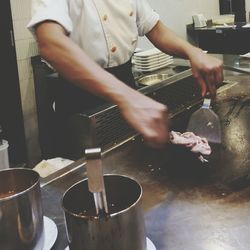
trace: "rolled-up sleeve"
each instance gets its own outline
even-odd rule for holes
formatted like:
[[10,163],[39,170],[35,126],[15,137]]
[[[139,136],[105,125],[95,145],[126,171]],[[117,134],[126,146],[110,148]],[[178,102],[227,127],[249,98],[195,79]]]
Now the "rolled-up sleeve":
[[58,23],[63,26],[65,30],[69,33],[71,33],[72,29],[72,23],[71,19],[69,15],[69,11],[68,4],[67,0],[32,0],[32,8],[31,19],[27,26],[27,27],[34,35],[34,27],[38,24],[47,20],[50,20]]
[[137,24],[139,36],[143,36],[149,32],[156,24],[159,20],[159,16],[150,6],[147,1],[148,0],[136,0],[137,16]]

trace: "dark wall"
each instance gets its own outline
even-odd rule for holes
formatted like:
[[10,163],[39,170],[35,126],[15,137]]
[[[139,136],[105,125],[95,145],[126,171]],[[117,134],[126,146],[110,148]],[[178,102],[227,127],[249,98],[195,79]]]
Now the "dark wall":
[[10,1],[6,0],[1,2],[0,14],[1,18],[0,27],[0,32],[1,36],[0,43],[0,53],[2,61],[0,69],[0,124],[3,129],[3,138],[7,140],[9,144],[9,158],[12,166],[16,166],[18,164],[27,163],[26,142],[25,144],[24,126],[21,102],[20,90],[18,74],[13,28],[11,10],[10,5]]
[[235,14],[235,21],[238,22],[245,22],[246,20],[246,19],[245,0],[220,0],[220,14]]

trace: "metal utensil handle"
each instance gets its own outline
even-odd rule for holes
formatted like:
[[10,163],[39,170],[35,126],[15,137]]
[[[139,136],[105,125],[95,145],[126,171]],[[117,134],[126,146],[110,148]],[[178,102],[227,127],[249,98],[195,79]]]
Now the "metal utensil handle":
[[211,99],[209,98],[204,98],[204,99],[203,103],[202,108],[206,108],[209,109],[211,104]]
[[209,109],[211,104],[211,96],[210,92],[207,92],[205,96],[203,101],[202,108],[204,108]]
[[93,193],[96,210],[97,215],[101,214],[104,210],[106,214],[107,212],[108,214],[108,209],[106,195],[105,186],[104,184],[103,171],[101,159],[101,149],[99,148],[93,148],[89,149],[85,149],[85,153],[87,163],[86,166],[87,170],[88,184],[89,191]]

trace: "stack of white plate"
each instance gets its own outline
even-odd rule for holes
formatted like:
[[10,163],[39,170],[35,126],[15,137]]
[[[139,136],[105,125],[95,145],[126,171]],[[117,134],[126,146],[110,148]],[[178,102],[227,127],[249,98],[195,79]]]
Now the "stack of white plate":
[[133,55],[132,62],[134,64],[134,68],[139,71],[153,71],[167,66],[173,63],[173,57],[169,55],[162,52],[156,48],[154,48],[152,49],[140,52],[138,52]]

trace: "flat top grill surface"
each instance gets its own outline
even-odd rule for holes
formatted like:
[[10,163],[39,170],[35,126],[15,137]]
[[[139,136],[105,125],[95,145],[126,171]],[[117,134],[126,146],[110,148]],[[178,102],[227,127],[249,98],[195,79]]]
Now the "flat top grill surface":
[[[147,235],[154,243],[158,250],[195,249],[232,249],[249,250],[249,242],[250,220],[249,214],[250,204],[250,183],[249,179],[250,165],[250,135],[249,131],[250,117],[250,83],[249,76],[236,77],[232,80],[240,81],[240,83],[230,87],[225,86],[224,90],[220,92],[213,107],[220,117],[222,130],[222,145],[213,145],[213,152],[209,164],[203,165],[198,161],[196,156],[185,149],[169,145],[168,147],[161,149],[153,149],[146,146],[138,137],[103,155],[104,173],[127,175],[133,177],[143,186],[143,202]],[[64,249],[68,243],[66,235],[63,213],[60,204],[63,193],[72,185],[86,177],[85,167],[81,167],[44,187],[42,192],[45,215],[55,220],[59,230],[58,239],[53,249]],[[180,128],[185,129],[186,122],[189,117],[184,114],[174,118],[175,123],[174,129],[180,122]],[[180,121],[175,120],[180,116]]]

